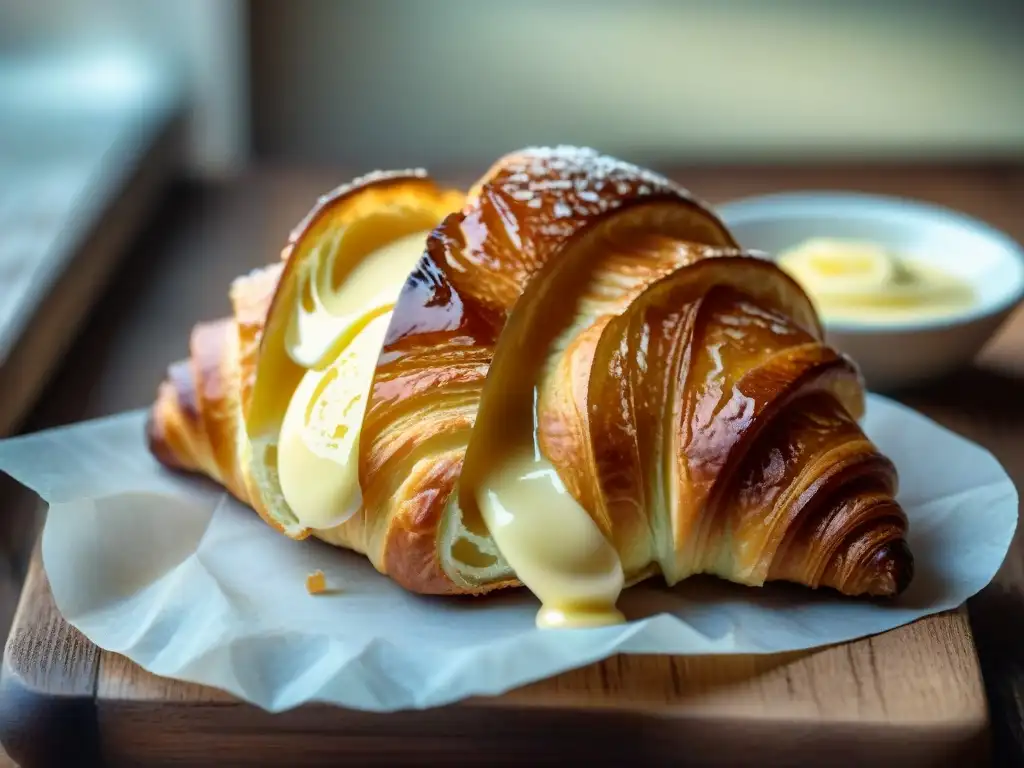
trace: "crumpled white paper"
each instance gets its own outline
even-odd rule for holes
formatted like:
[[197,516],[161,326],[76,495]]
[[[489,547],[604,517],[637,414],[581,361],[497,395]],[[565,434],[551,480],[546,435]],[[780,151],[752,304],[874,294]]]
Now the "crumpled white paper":
[[[626,591],[621,604],[631,623],[602,629],[542,631],[533,626],[537,604],[526,592],[485,599],[426,598],[409,594],[376,572],[363,557],[310,541],[295,543],[272,531],[257,516],[206,481],[166,473],[148,454],[143,439],[144,414],[139,412],[0,442],[0,467],[51,503],[43,539],[43,558],[56,602],[66,619],[100,647],[120,653],[156,674],[218,687],[265,709],[278,712],[313,700],[378,712],[438,706],[474,695],[496,694],[618,653],[721,654],[789,651],[838,642],[887,630],[929,614],[956,607],[989,583],[1006,555],[1017,521],[1017,492],[992,455],[902,406],[872,395],[864,425],[869,436],[895,461],[901,476],[900,500],[910,517],[910,545],[917,563],[913,586],[892,606],[789,586],[746,588],[709,579],[694,579],[672,589],[651,582]],[[311,596],[305,590],[306,574],[322,568],[335,594]]]

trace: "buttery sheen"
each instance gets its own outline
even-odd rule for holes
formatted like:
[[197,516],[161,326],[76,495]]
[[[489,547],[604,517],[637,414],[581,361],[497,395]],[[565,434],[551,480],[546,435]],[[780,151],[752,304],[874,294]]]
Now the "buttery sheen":
[[488,529],[499,549],[520,580],[543,603],[535,622],[542,628],[600,626],[621,623],[625,619],[615,606],[624,585],[624,576],[619,556],[587,512],[566,490],[553,466],[542,455],[535,445],[521,444],[504,457],[498,457],[477,494],[477,502]]
[[339,267],[336,262],[342,249],[337,241],[319,246],[332,248],[327,257],[312,256],[306,262],[306,272],[299,276],[299,295],[286,336],[286,347],[291,358],[301,367],[319,369],[327,366],[373,315],[392,309],[406,279],[423,253],[427,232],[417,232],[394,240],[355,263],[337,286]]
[[[358,511],[362,502],[358,476],[359,435],[377,360],[395,301],[406,278],[421,255],[427,233],[417,233],[393,241],[355,264],[335,287],[338,242],[323,245],[333,249],[329,256],[309,258],[307,272],[299,277],[299,295],[286,338],[287,354],[307,371],[292,396],[281,427],[277,450],[277,469],[284,499],[304,527],[323,530],[342,523]],[[556,471],[536,447],[532,418],[517,435],[502,435],[502,450],[488,457],[488,470],[477,492],[477,503],[491,536],[516,575],[543,603],[536,620],[539,627],[594,627],[625,621],[615,605],[625,583],[620,557],[584,508],[567,492]]]
[[286,349],[291,359],[307,370],[290,399],[279,433],[277,448],[277,468],[282,495],[293,513],[304,527],[321,530],[339,525],[359,510],[362,500],[358,477],[359,434],[375,367],[394,305],[407,276],[423,253],[426,231],[402,237],[373,252],[354,264],[339,286],[333,285],[339,243],[331,243],[332,251],[326,258],[315,256],[308,260],[307,272],[299,276],[299,296],[286,338]]
[[502,555],[522,583],[538,597],[542,605],[535,620],[539,627],[591,627],[621,623],[625,619],[615,606],[625,583],[620,555],[588,511],[566,490],[554,466],[543,455],[538,444],[538,382],[542,381],[550,353],[563,333],[570,331],[582,284],[577,261],[589,251],[580,251],[548,272],[507,322],[487,376],[501,386],[484,395],[462,473],[473,502]]
[[300,523],[309,529],[326,529],[343,523],[359,510],[362,500],[358,476],[358,457],[359,435],[374,371],[390,318],[390,312],[375,316],[324,371],[307,370],[290,401],[281,428],[277,450],[279,482],[284,498]]
[[779,255],[779,266],[793,277],[808,293],[825,319],[877,323],[939,317],[955,314],[970,307],[976,297],[969,283],[934,266],[894,253],[876,243],[815,237]]

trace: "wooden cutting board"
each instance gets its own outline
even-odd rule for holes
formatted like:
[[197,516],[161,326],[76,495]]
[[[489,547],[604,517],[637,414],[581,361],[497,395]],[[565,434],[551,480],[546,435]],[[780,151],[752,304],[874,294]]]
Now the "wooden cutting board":
[[37,549],[7,646],[0,695],[0,740],[21,767],[85,765],[140,766],[161,765],[443,765],[447,766],[528,765],[583,760],[616,765],[827,765],[918,766],[986,763],[989,750],[987,707],[977,658],[965,611],[947,612],[878,636],[810,652],[768,656],[694,657],[621,656],[489,699],[477,699],[441,709],[382,715],[315,705],[273,716],[216,690],[154,677],[119,655],[100,651],[62,619],[54,604]]

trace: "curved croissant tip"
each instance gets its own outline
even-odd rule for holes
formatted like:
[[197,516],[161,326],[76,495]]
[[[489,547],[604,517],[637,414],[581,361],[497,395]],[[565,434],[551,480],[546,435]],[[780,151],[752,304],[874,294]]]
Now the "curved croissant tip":
[[869,590],[873,594],[880,596],[886,596],[895,597],[906,590],[913,578],[914,570],[914,560],[906,541],[902,538],[894,541],[890,541],[875,551],[868,566],[875,575]]

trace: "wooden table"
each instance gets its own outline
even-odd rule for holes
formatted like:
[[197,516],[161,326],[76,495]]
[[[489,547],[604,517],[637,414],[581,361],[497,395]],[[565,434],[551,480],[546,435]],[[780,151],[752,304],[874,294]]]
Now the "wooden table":
[[[135,255],[90,324],[28,426],[33,429],[147,405],[167,362],[183,354],[189,329],[196,320],[228,312],[225,289],[231,277],[275,258],[283,236],[319,193],[352,175],[345,172],[259,170],[218,188],[181,187],[135,249]],[[908,196],[948,205],[984,219],[1024,242],[1024,167],[990,166],[930,167],[856,167],[816,168],[694,168],[677,170],[673,175],[711,203],[780,189],[846,189]],[[201,702],[205,712],[228,704],[220,694],[151,677],[119,658],[98,651],[60,620],[52,609],[44,579],[37,571],[24,596],[20,619],[49,622],[50,631],[42,640],[13,633],[7,659],[53,685],[53,674],[73,692],[115,689],[136,704],[136,730],[119,734],[125,743],[157,758],[167,746],[158,739],[198,738],[197,745],[217,744],[219,735],[199,730],[193,720],[189,736],[174,727],[159,728],[160,709],[145,709],[155,700]],[[1019,485],[1024,483],[1024,316],[1017,314],[974,367],[926,389],[902,394],[900,399],[993,451]],[[995,582],[968,605],[986,686],[996,762],[1014,765],[1024,760],[1024,668],[1024,605],[1020,535]],[[261,720],[252,712],[239,720],[233,738],[238,750],[271,749],[253,733]],[[15,757],[29,764],[42,755],[59,756],[62,739],[51,738],[20,745]],[[956,691],[935,692],[939,698],[972,697],[969,669]],[[955,613],[938,618],[954,634],[961,633]],[[256,750],[249,756],[271,761],[274,753]],[[76,724],[73,708],[68,711],[68,727]],[[852,674],[860,661],[848,660]]]

